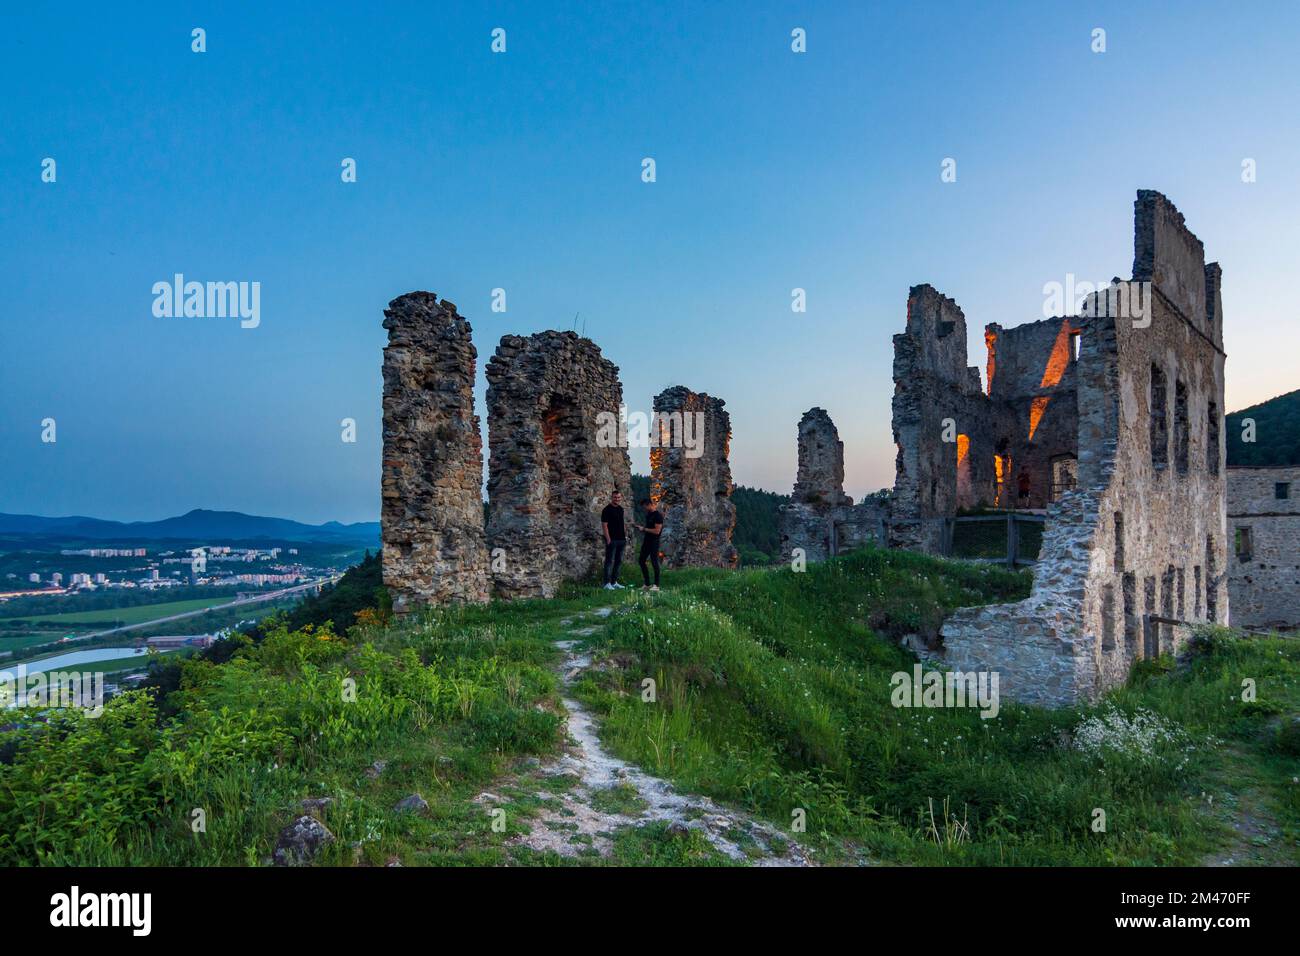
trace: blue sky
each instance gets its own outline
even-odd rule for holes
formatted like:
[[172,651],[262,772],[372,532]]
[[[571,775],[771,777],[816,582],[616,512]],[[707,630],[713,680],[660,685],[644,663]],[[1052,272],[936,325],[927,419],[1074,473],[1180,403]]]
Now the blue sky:
[[[908,286],[929,281],[961,304],[971,330],[970,363],[983,366],[982,326],[1041,319],[1044,282],[1130,276],[1132,201],[1139,187],[1165,191],[1223,267],[1229,409],[1296,388],[1300,329],[1290,288],[1300,236],[1297,5],[720,3],[712,4],[132,4],[121,10],[53,3],[6,11],[0,26],[0,282],[0,511],[148,519],[205,506],[319,521],[378,517],[382,309],[395,295],[422,288],[454,300],[473,325],[482,367],[501,335],[581,325],[620,368],[628,407],[645,410],[660,389],[678,383],[726,398],[733,422],[732,463],[736,481],[787,492],[794,478],[796,421],[813,404],[828,408],[846,446],[847,491],[856,496],[892,483],[890,336],[903,327]],[[261,326],[247,330],[231,319],[154,318],[151,287],[179,272],[192,279],[261,282]],[[357,159],[358,182],[340,182],[342,158]],[[507,30],[507,53],[490,52],[492,28]],[[807,29],[807,53],[790,51],[792,28]],[[790,311],[793,287],[807,289],[808,312]],[[357,420],[356,444],[339,440],[343,417]],[[192,28],[207,30],[207,53],[191,53]],[[489,310],[494,287],[507,289],[507,313]],[[41,420],[55,418],[58,442],[41,443]],[[41,182],[42,158],[57,160],[57,183]],[[957,159],[957,182],[939,181],[945,157]],[[656,159],[657,183],[639,178],[645,156]],[[1258,181],[1241,182],[1242,159],[1256,160]],[[1093,28],[1106,29],[1106,53],[1091,52]]]

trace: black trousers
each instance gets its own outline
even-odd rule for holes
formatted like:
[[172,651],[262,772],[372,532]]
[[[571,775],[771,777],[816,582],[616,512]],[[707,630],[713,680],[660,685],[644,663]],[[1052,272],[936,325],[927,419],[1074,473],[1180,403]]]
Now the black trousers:
[[659,545],[657,537],[652,544],[648,536],[642,540],[638,561],[646,586],[651,585],[650,577],[647,567],[647,559],[654,566],[654,585],[658,586],[660,582],[660,573],[661,567],[660,562]]
[[616,583],[623,558],[626,540],[612,540],[606,544],[604,560],[604,584],[610,584]]

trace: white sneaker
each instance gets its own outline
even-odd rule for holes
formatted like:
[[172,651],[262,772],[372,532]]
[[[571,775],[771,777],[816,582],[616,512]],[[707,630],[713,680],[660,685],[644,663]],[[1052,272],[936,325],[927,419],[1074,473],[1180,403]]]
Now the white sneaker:
[[607,583],[602,587],[606,590],[615,590],[615,585]]
[[620,583],[615,583],[611,586],[615,589],[623,589],[626,587]]
[[660,587],[658,585],[654,585],[649,589],[654,592],[658,592],[660,591]]

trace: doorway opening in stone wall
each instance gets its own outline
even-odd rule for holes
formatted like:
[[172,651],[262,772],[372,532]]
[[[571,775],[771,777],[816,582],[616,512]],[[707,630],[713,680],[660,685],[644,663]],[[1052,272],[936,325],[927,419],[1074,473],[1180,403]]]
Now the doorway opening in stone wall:
[[578,507],[586,507],[588,503],[572,501],[565,493],[566,475],[571,475],[584,464],[584,457],[579,450],[587,438],[572,403],[561,396],[552,396],[541,416],[541,428],[545,460],[545,473],[547,484],[545,506],[550,514],[570,514]]
[[1051,481],[1049,501],[1056,501],[1064,492],[1075,489],[1077,482],[1077,457],[1073,455],[1058,455],[1051,459],[1050,463],[1051,473]]

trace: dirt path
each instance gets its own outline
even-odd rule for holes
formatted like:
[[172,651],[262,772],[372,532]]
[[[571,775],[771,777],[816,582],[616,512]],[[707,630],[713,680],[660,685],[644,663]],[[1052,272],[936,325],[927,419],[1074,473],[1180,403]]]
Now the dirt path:
[[[595,623],[568,631],[571,638],[555,642],[565,654],[561,667],[562,702],[567,712],[567,729],[570,742],[562,756],[541,764],[513,783],[518,789],[531,790],[544,801],[538,815],[530,818],[531,832],[510,842],[575,858],[589,847],[603,856],[608,855],[616,831],[660,821],[702,834],[720,853],[733,860],[761,866],[815,866],[804,850],[778,829],[737,810],[722,807],[706,797],[679,793],[669,783],[609,754],[599,740],[593,715],[572,695],[572,687],[592,662],[580,649],[583,639],[597,632],[613,609],[604,606],[593,612]],[[506,803],[501,797],[485,792],[477,801],[489,805]],[[557,791],[554,785],[556,778],[567,778],[572,784]]]

